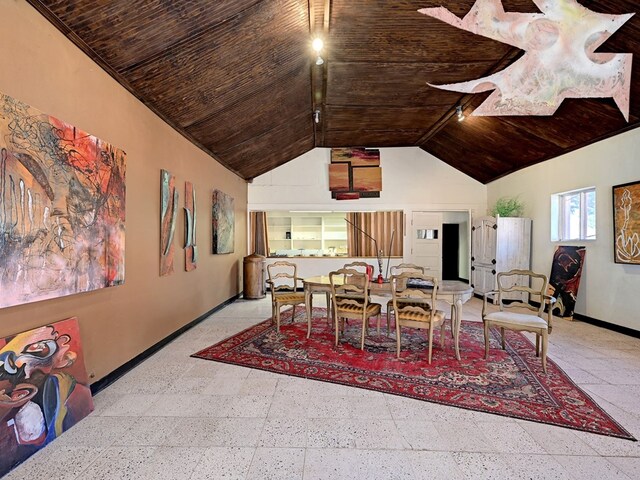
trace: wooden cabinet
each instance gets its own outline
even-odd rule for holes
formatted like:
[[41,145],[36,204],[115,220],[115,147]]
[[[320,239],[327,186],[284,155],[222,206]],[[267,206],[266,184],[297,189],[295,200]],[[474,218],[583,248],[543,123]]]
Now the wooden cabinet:
[[[516,269],[529,269],[531,254],[531,219],[516,217],[482,217],[472,220],[472,232],[471,285],[474,289],[474,293],[481,295],[496,288],[496,273]],[[526,302],[528,298],[527,294],[522,292],[514,292],[504,296],[508,299],[516,299]],[[514,282],[526,282],[526,278],[514,278]]]

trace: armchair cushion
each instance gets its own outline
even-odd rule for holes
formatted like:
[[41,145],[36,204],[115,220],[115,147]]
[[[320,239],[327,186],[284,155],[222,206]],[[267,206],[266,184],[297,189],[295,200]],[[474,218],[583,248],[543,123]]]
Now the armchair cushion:
[[[431,316],[427,315],[423,312],[413,311],[404,311],[399,316],[402,320],[406,320],[420,322],[425,322],[427,323],[431,321]],[[445,318],[445,312],[437,309],[434,313],[434,322],[437,323],[443,322]]]
[[539,329],[539,328],[546,329],[547,327],[547,322],[543,319],[535,315],[511,312],[503,311],[498,311],[487,314],[483,319],[495,322],[507,323],[513,325],[524,326]]

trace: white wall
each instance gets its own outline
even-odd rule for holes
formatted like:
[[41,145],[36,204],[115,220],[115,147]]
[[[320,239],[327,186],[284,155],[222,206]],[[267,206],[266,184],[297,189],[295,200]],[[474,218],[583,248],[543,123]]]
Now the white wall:
[[[380,198],[339,201],[332,199],[328,186],[328,166],[330,162],[330,149],[317,148],[255,179],[248,189],[248,210],[324,210],[341,211],[404,210],[408,222],[412,212],[429,210],[450,211],[470,210],[474,216],[486,214],[486,186],[453,168],[417,147],[400,148],[381,148],[382,190]],[[322,274],[346,262],[345,258],[337,259],[318,258],[314,259],[297,259],[301,277]],[[404,242],[405,260],[410,247],[409,238],[405,236]]]
[[613,254],[612,186],[633,181],[640,180],[640,128],[625,133],[520,171],[489,184],[487,202],[491,206],[501,196],[518,196],[525,202],[525,216],[533,218],[532,249],[532,269],[549,275],[554,251],[559,242],[550,242],[550,194],[591,186],[596,186],[596,241],[560,242],[564,245],[586,245],[585,263],[578,294],[576,312],[594,318],[640,331],[640,265],[623,265],[614,263]]

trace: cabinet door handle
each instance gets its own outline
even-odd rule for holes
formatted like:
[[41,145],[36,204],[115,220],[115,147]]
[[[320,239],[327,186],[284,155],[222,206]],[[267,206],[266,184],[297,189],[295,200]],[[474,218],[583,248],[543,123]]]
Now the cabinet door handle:
[[472,256],[471,259],[472,262],[475,261],[475,257]]
[[475,266],[472,266],[471,269],[471,271],[475,271]]
[[492,274],[495,275],[496,274],[496,270],[492,270]]
[[492,264],[495,265],[496,264],[496,260],[494,259],[492,259]]

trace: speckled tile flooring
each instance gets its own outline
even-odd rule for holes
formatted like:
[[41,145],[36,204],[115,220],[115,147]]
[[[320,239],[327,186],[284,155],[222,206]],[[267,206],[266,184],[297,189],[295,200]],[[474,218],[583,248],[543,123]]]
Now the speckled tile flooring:
[[[237,301],[190,330],[94,397],[96,411],[7,475],[5,479],[230,479],[449,479],[640,479],[640,443],[455,408],[369,391],[190,358],[189,355],[270,316],[270,301],[265,300]],[[548,354],[611,415],[634,435],[640,439],[640,340],[582,323],[556,319]],[[463,319],[480,321],[481,300],[473,299],[464,306]]]

